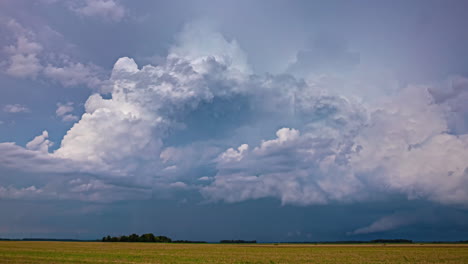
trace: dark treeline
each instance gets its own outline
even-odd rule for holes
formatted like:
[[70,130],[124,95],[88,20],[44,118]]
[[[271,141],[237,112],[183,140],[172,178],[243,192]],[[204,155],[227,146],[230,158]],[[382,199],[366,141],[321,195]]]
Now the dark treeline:
[[121,236],[115,237],[107,236],[102,238],[102,242],[147,242],[164,243],[168,243],[172,242],[172,239],[168,237],[164,236],[156,236],[151,233],[147,233],[149,234],[144,234],[140,236],[136,234],[132,234],[128,236]]
[[[107,236],[97,240],[64,239],[42,238],[24,238],[20,239],[0,238],[0,241],[52,241],[75,242],[144,242],[177,243],[208,243],[204,241],[176,240],[175,241],[168,237],[164,236],[155,236],[152,234],[144,234],[140,236],[136,234],[133,234],[129,236],[121,236],[115,237]],[[284,242],[271,242],[263,241],[259,243],[303,244],[364,244],[379,243],[383,244],[398,243],[412,243],[435,244],[459,244],[457,243],[468,244],[468,240],[450,241],[414,241],[406,239],[374,239],[376,240],[364,241],[359,240],[337,241],[306,241],[290,242],[292,241]],[[249,241],[247,240],[222,240],[218,243],[228,243],[232,244],[241,243],[257,243],[256,240]],[[209,243],[215,243],[214,241]]]
[[375,239],[377,240],[372,240],[369,242],[374,243],[413,243],[413,241],[412,240],[404,239]]
[[[373,240],[367,241],[356,240],[336,241],[329,241],[309,242],[281,242],[281,243],[302,244],[302,243],[307,244],[362,244],[383,243],[415,243],[411,240],[405,239],[377,239]],[[463,241],[459,241],[457,242],[445,242],[448,243],[463,243]],[[423,242],[426,243],[438,243],[436,242]]]
[[102,241],[100,240],[89,240],[71,239],[63,239],[45,238],[28,238],[16,239],[0,238],[0,241],[48,241],[67,242],[91,242]]
[[39,238],[25,238],[21,240],[24,241],[64,241],[77,242],[82,240],[74,239],[55,239]]
[[242,243],[257,243],[257,241],[255,240],[250,241],[242,240],[221,240],[220,243],[229,243],[233,244]]
[[123,236],[113,237],[109,236],[103,237],[101,241],[104,242],[143,242],[164,243],[208,243],[205,241],[199,241],[179,240],[175,240],[175,241],[170,238],[166,236],[156,236],[151,233],[147,233],[149,234],[144,234],[140,236],[136,234],[132,234],[128,236]]
[[182,240],[174,240],[176,241],[172,241],[172,243],[208,243],[205,241],[198,241]]

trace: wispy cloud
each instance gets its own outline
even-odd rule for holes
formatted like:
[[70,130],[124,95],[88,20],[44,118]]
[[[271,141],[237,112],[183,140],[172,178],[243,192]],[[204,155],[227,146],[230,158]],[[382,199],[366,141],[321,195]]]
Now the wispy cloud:
[[389,231],[413,224],[417,222],[419,217],[416,213],[411,214],[407,213],[406,214],[400,213],[401,214],[396,214],[385,216],[379,219],[368,226],[362,227],[357,229],[352,232],[348,233],[350,235],[354,235],[374,233]]
[[18,104],[8,104],[3,107],[4,112],[11,113],[25,113],[30,112],[30,109],[24,105]]
[[118,1],[114,0],[79,0],[77,1],[69,1],[70,8],[75,12],[80,15],[88,17],[97,17],[102,18],[108,21],[119,21],[123,19],[126,14],[126,10]]
[[73,102],[68,102],[64,104],[60,103],[57,104],[57,106],[56,115],[62,119],[62,121],[67,122],[77,121],[80,118],[77,116],[72,114],[73,110],[74,112]]

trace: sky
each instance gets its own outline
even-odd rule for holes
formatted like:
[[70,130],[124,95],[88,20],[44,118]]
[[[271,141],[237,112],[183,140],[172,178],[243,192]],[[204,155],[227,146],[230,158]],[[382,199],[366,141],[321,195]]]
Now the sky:
[[15,238],[29,237],[95,239],[107,235],[152,233],[178,239],[214,241],[225,239],[241,239],[268,242],[360,240],[383,238],[403,238],[423,241],[468,240],[468,60],[467,1],[372,1],[359,0],[345,1],[252,1],[8,0],[0,3],[0,237]]

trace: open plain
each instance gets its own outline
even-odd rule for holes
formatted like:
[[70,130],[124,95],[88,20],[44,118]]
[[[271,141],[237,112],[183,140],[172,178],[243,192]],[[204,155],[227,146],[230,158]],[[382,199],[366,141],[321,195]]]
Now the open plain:
[[344,245],[308,244],[182,244],[142,243],[112,243],[90,242],[49,242],[3,241],[0,244],[0,263],[31,264],[74,263],[312,263],[323,264],[327,263],[354,264],[388,263],[397,264],[409,263],[413,264],[446,263],[455,264],[468,263],[468,244],[373,244],[348,244]]

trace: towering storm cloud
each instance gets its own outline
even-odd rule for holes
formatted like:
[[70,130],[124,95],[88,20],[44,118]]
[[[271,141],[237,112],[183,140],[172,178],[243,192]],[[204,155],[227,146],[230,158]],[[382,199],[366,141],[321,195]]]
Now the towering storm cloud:
[[[46,131],[26,145],[27,150],[17,149],[26,153],[39,152],[36,157],[58,163],[71,162],[78,173],[102,174],[106,181],[157,187],[160,182],[171,184],[180,183],[200,191],[207,199],[234,202],[265,197],[275,197],[286,203],[302,205],[335,201],[354,201],[394,192],[403,193],[411,199],[421,198],[443,203],[468,204],[468,135],[458,131],[453,123],[461,103],[454,99],[468,92],[465,79],[459,77],[445,94],[436,87],[410,85],[387,97],[380,98],[378,103],[367,103],[357,98],[347,98],[290,75],[257,75],[250,72],[245,54],[234,40],[228,41],[220,33],[207,31],[201,23],[187,25],[165,60],[159,65],[138,66],[133,59],[124,56],[116,61],[109,81],[112,87],[109,97],[93,93],[84,104],[85,112],[64,136],[58,149],[48,153],[50,142]],[[239,122],[233,131],[224,132],[224,138],[213,142],[202,140],[196,152],[206,152],[216,148],[217,154],[192,167],[182,169],[187,160],[194,159],[194,153],[175,160],[171,151],[185,146],[171,146],[164,141],[175,131],[190,130],[185,121],[190,114],[196,112],[200,106],[221,100],[246,98],[244,114],[252,117],[250,121]],[[246,129],[257,129],[268,126],[279,128],[265,133],[266,137],[249,145],[236,139]],[[213,166],[216,172],[205,184],[198,184],[190,171],[197,171],[199,166]],[[30,189],[21,189],[25,194],[29,191],[46,196],[49,191],[37,192],[39,185]],[[9,167],[6,152],[2,159],[4,165]],[[50,167],[49,173],[55,172],[55,165]],[[243,144],[235,145],[228,144],[237,141]],[[30,162],[40,162],[35,157]],[[1,143],[8,147],[12,143]],[[226,112],[227,116],[237,114]],[[198,120],[202,123],[210,120]]]
[[[10,95],[7,103],[1,105],[0,128],[10,127],[0,144],[0,199],[14,201],[41,200],[111,204],[116,202],[178,200],[196,199],[199,204],[226,205],[272,198],[283,206],[306,208],[310,206],[353,206],[365,203],[377,203],[403,196],[405,201],[415,201],[464,210],[468,205],[468,80],[460,71],[427,80],[401,78],[401,72],[388,70],[391,62],[379,61],[360,50],[338,35],[318,33],[303,38],[305,44],[291,52],[287,60],[284,53],[264,59],[276,64],[274,73],[264,72],[253,49],[256,41],[248,42],[243,34],[236,38],[236,27],[226,29],[209,19],[186,20],[166,41],[164,51],[148,57],[122,53],[120,47],[115,47],[117,56],[99,63],[79,54],[79,48],[69,43],[69,39],[77,39],[44,26],[40,28],[17,18],[2,15],[2,29],[10,38],[0,41],[3,46],[1,68],[5,84],[19,82],[58,86],[62,91],[51,102],[44,122],[34,121],[34,132],[14,138],[11,126],[46,106],[31,105],[27,101]],[[67,10],[76,15],[75,19],[90,19],[109,28],[130,21],[144,25],[149,17],[135,17],[136,9],[127,9],[121,1],[45,1],[37,4]],[[406,213],[388,212],[362,226],[347,231],[349,235],[360,235],[396,229],[420,222],[422,218]],[[63,49],[55,49],[45,36],[54,36]],[[119,36],[124,39],[136,37],[128,32]],[[277,49],[281,43],[272,43],[271,49]],[[106,63],[114,65],[106,71]],[[4,5],[14,9],[14,3]]]

